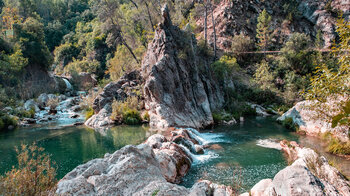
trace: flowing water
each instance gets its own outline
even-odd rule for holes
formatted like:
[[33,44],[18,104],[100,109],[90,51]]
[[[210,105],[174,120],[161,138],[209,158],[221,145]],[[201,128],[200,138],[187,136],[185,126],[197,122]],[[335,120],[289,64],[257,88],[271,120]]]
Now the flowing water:
[[[283,139],[299,141],[309,141],[310,146],[320,141],[308,140],[289,131],[280,125],[276,123],[274,118],[255,117],[246,119],[243,123],[232,126],[218,127],[211,130],[205,130],[200,132],[190,129],[192,136],[197,137],[202,143],[211,146],[205,150],[205,155],[193,155],[194,161],[193,165],[187,176],[183,179],[182,186],[191,187],[198,179],[206,179],[220,184],[231,185],[241,183],[243,187],[242,191],[247,190],[262,179],[267,178],[273,178],[276,173],[288,165],[281,151],[277,141]],[[38,145],[44,147],[46,152],[52,155],[52,159],[56,162],[58,173],[58,178],[62,178],[67,173],[80,164],[84,163],[92,159],[102,157],[106,153],[111,153],[129,144],[140,144],[153,133],[145,126],[120,126],[103,131],[94,131],[83,126],[77,127],[60,127],[56,124],[37,127],[19,129],[12,132],[0,133],[0,175],[11,169],[11,166],[16,164],[16,158],[14,147],[24,143],[31,143],[36,141]],[[349,165],[348,162],[340,162],[341,164]]]

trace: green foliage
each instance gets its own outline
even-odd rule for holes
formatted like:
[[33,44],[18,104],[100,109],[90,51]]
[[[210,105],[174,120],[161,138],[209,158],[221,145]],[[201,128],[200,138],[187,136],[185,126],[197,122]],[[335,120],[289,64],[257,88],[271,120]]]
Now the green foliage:
[[237,61],[234,57],[226,56],[228,55],[223,55],[219,60],[212,63],[211,67],[217,79],[218,79],[221,81],[222,81],[229,76],[231,76],[233,72],[234,71],[239,69],[239,64],[238,66]]
[[281,55],[278,62],[280,69],[293,71],[298,74],[304,75],[312,72],[314,68],[313,61],[313,52],[309,50],[311,46],[311,40],[307,35],[300,33],[294,33],[285,44],[281,50]]
[[85,120],[87,120],[91,118],[94,114],[94,110],[90,107],[88,107],[85,111]]
[[48,49],[45,42],[44,28],[42,23],[41,23],[35,18],[30,17],[25,20],[23,24],[15,24],[14,29],[15,33],[18,44],[23,53],[23,57],[28,58],[28,64],[33,65],[31,64],[38,65],[46,70],[51,64],[53,60],[51,54]]
[[[113,58],[108,62],[108,73],[109,73],[112,80],[118,80],[124,73],[129,72],[135,69],[140,68],[141,65],[138,63],[136,61],[129,52],[125,46],[121,45],[119,45],[115,53]],[[139,48],[134,52],[138,55],[136,56],[140,56],[144,53],[144,48]]]
[[127,109],[123,114],[123,122],[128,125],[135,125],[140,124],[141,120],[140,114],[139,111],[138,111],[134,109]]
[[2,131],[6,130],[5,131],[9,129],[9,128],[13,128],[12,129],[17,127],[17,120],[13,117],[8,115],[8,114],[1,112],[0,113],[0,130]]
[[19,49],[14,52],[14,53],[10,54],[6,54],[2,52],[0,54],[0,85],[9,86],[15,86],[19,81],[18,75],[22,72],[23,72],[23,68],[27,65],[28,61],[28,59],[23,57],[23,55],[20,49]]
[[234,55],[237,59],[241,60],[245,57],[248,55],[243,53],[246,52],[253,50],[253,42],[250,38],[250,37],[245,35],[242,33],[238,35],[233,36],[231,48]]
[[327,144],[327,151],[333,154],[339,154],[346,155],[350,155],[350,143],[349,141],[345,142],[341,142],[339,139],[334,137],[331,132],[326,132],[321,135],[322,140],[324,140]]
[[[330,99],[334,100],[339,98],[343,98],[346,100],[338,102],[336,110],[341,111],[336,114],[332,116],[328,115],[325,115],[326,120],[333,121],[332,125],[335,126],[341,125],[345,125],[349,126],[349,112],[348,105],[350,93],[350,56],[347,54],[350,49],[350,22],[345,22],[344,18],[340,18],[337,22],[337,27],[336,31],[338,32],[340,39],[339,38],[340,43],[331,49],[335,57],[338,61],[338,67],[332,69],[327,65],[323,64],[317,67],[313,77],[311,78],[311,82],[310,86],[305,94],[306,98],[310,100],[315,100],[315,105],[311,108],[323,114],[327,113],[329,109],[325,103]],[[322,108],[322,110],[317,110],[317,108]]]
[[294,122],[293,118],[289,117],[286,118],[282,121],[281,122],[282,125],[288,129],[295,131],[298,130],[298,125],[294,123]]
[[143,116],[142,120],[143,119],[145,121],[149,122],[150,120],[150,116],[148,112],[146,112]]
[[332,128],[334,128],[339,125],[339,126],[343,125],[347,125],[345,126],[350,127],[350,100],[347,100],[341,108],[341,111],[336,115],[332,117]]
[[119,123],[124,123],[129,125],[133,125],[140,124],[142,120],[140,115],[139,108],[140,110],[139,101],[137,97],[129,97],[124,101],[117,101],[115,100],[112,105],[112,110],[111,119],[112,119]]
[[45,195],[54,194],[54,188],[56,184],[56,170],[53,166],[51,162],[50,157],[44,153],[44,149],[40,147],[37,147],[35,143],[29,146],[23,144],[20,149],[16,148],[18,164],[17,168],[13,167],[12,170],[7,172],[4,176],[0,178],[0,195]]
[[100,67],[100,63],[98,61],[94,60],[89,60],[86,58],[81,59],[83,60],[77,60],[73,58],[73,62],[69,63],[64,69],[64,72],[67,73],[71,74],[83,72],[92,73],[96,73],[97,69]]
[[152,196],[156,196],[160,190],[158,189],[156,190],[152,193]]
[[267,50],[269,43],[271,39],[271,35],[272,31],[271,28],[271,24],[270,24],[272,19],[265,9],[259,14],[258,19],[257,30],[256,28],[257,33],[256,37],[258,40],[257,47],[261,50]]
[[254,75],[254,79],[255,81],[259,86],[262,90],[271,90],[269,91],[275,90],[274,81],[274,77],[270,70],[268,63],[264,60],[261,63],[256,65],[257,68],[255,73]]

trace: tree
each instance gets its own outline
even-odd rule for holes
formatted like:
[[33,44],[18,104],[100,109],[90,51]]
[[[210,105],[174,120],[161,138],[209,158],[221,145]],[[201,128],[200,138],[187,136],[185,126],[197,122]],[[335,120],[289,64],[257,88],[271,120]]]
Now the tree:
[[296,72],[297,74],[304,75],[312,72],[314,68],[313,61],[313,56],[312,56],[314,52],[309,50],[311,47],[311,41],[310,37],[305,34],[301,33],[293,33],[290,37],[288,41],[286,42],[281,50],[281,54],[278,60],[279,60],[279,67],[282,69],[286,70],[290,70]]
[[273,90],[275,89],[273,81],[274,81],[274,78],[270,70],[268,63],[264,60],[261,63],[256,65],[257,67],[254,77],[255,82],[259,85],[261,89],[266,90]]
[[259,14],[257,28],[256,30],[257,32],[256,38],[258,39],[257,47],[261,50],[267,51],[268,45],[271,39],[271,32],[272,34],[271,25],[271,17],[267,12],[265,9]]
[[[350,126],[350,113],[349,109],[350,95],[350,57],[349,53],[350,49],[350,22],[343,19],[345,18],[340,17],[337,22],[337,26],[336,31],[338,33],[340,42],[332,48],[332,52],[334,56],[338,59],[338,64],[340,66],[336,69],[330,69],[327,65],[323,64],[316,68],[315,75],[311,79],[311,84],[307,91],[305,95],[308,100],[313,100],[315,104],[314,110],[315,109],[323,114],[328,120],[332,120],[334,127],[339,124]],[[329,115],[326,113],[327,108],[325,103],[330,99],[336,101],[340,98],[343,98],[343,101],[338,102],[338,107],[335,108],[336,115]],[[320,104],[322,109],[323,110],[318,110],[315,108],[320,108]]]
[[250,51],[253,47],[253,43],[249,36],[247,36],[242,33],[238,35],[233,36],[232,43],[231,47],[232,51],[239,60],[243,60],[243,56],[244,58],[246,54],[243,53]]
[[37,65],[45,69],[48,69],[52,62],[52,57],[46,45],[45,41],[45,37],[44,33],[43,24],[36,19],[29,16],[24,23],[15,25],[15,38],[19,45],[24,57],[28,59],[28,63],[31,65]]

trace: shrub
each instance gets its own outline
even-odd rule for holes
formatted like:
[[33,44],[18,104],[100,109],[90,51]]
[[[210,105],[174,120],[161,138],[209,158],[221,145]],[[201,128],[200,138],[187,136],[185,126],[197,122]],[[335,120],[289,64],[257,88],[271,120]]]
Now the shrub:
[[253,43],[249,36],[247,36],[242,33],[238,35],[233,36],[231,48],[233,53],[235,53],[235,57],[240,60],[242,60],[247,54],[243,52],[246,52],[251,51],[253,48]]
[[123,114],[123,123],[127,124],[128,125],[133,125],[140,124],[141,120],[140,114],[139,111],[138,111],[134,109],[130,109],[126,111]]
[[16,148],[18,164],[17,168],[13,167],[11,171],[7,172],[4,176],[0,178],[0,195],[49,195],[49,193],[54,193],[54,188],[56,184],[56,170],[53,166],[51,162],[50,158],[47,154],[43,153],[44,149],[40,147],[36,147],[35,143],[29,146],[23,144],[20,149]]
[[148,112],[146,112],[143,116],[143,120],[149,122],[150,120],[150,116]]
[[139,105],[138,98],[136,97],[129,97],[124,101],[117,101],[115,100],[112,105],[112,110],[111,119],[112,119],[119,123],[123,123],[133,125],[141,123],[141,117],[139,111]]
[[349,141],[345,142],[341,142],[339,139],[334,137],[330,131],[323,133],[321,136],[322,140],[324,140],[327,144],[327,151],[333,154],[337,154],[350,155],[350,143]]
[[240,69],[236,59],[234,57],[226,56],[228,55],[223,55],[219,60],[214,62],[211,66],[212,69],[216,77],[217,78],[221,81],[219,82],[223,82],[227,76],[231,76],[233,72],[233,71],[238,70]]
[[282,122],[281,120],[282,125],[288,129],[295,131],[299,128],[298,127],[296,123],[295,124],[293,118],[289,117],[285,118]]
[[87,120],[91,118],[94,114],[94,110],[90,107],[88,107],[85,111],[85,120]]
[[2,113],[0,111],[0,128],[1,132],[3,130],[8,130],[9,128],[13,129],[11,128],[16,128],[17,126],[17,120],[13,117],[9,116],[8,114]]

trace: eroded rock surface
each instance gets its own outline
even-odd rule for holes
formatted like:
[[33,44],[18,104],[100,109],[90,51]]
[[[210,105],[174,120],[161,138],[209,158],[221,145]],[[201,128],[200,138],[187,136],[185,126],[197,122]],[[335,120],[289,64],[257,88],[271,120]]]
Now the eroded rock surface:
[[282,150],[285,151],[290,158],[294,163],[277,173],[273,179],[265,179],[256,184],[251,190],[251,196],[263,196],[292,195],[340,195],[345,196],[350,195],[350,184],[337,169],[329,165],[325,157],[319,156],[314,150],[307,148],[302,148],[295,142],[290,142],[285,141],[281,142]]
[[134,91],[141,90],[142,79],[138,70],[137,70],[124,74],[117,82],[111,82],[105,86],[103,90],[95,99],[93,104],[93,108],[95,113],[92,117],[85,122],[85,125],[94,128],[100,128],[108,126],[115,124],[115,123],[110,117],[112,113],[112,104],[114,100],[122,101],[129,97],[133,96],[137,96]]
[[[334,38],[336,38],[335,27],[337,17],[336,10],[341,10],[347,18],[350,13],[350,3],[346,0],[333,0],[331,3],[330,10],[326,6],[328,0],[298,0],[293,2],[287,1],[250,1],[235,0],[231,1],[222,1],[214,7],[213,15],[214,14],[216,26],[217,44],[219,48],[225,51],[231,51],[232,37],[241,33],[249,36],[255,40],[257,21],[260,12],[265,9],[272,17],[272,21],[271,25],[274,30],[273,34],[276,35],[272,41],[275,46],[281,45],[294,32],[304,33],[314,38],[315,38],[318,30],[322,32],[325,47],[330,47]],[[207,21],[208,27],[207,33],[209,40],[209,44],[213,44],[214,37],[212,20],[209,16]],[[204,37],[204,17],[201,17],[196,21],[201,37]],[[286,5],[291,4],[290,7],[295,6],[294,11],[286,10]],[[288,14],[293,14],[293,20],[288,20]]]
[[167,8],[163,8],[163,21],[156,30],[153,41],[149,44],[147,52],[142,63],[142,75],[145,81],[144,90],[145,102],[145,106],[150,115],[150,125],[153,127],[163,128],[175,126],[180,127],[192,127],[197,128],[204,127],[213,124],[212,111],[220,107],[223,103],[223,97],[217,84],[213,81],[206,61],[198,57],[197,45],[196,40],[192,33],[183,31],[177,27],[172,25]]
[[[194,195],[203,196],[201,195],[227,196],[232,194],[232,188],[215,184],[208,181],[200,181],[195,184],[191,190],[175,184],[181,182],[182,177],[187,174],[193,161],[190,152],[183,146],[179,145],[159,134],[155,134],[148,138],[144,143],[137,146],[127,146],[111,154],[106,154],[103,158],[95,159],[77,167],[60,180],[58,184],[56,193],[60,195],[138,195],[155,195],[174,196]],[[182,130],[174,130],[178,135],[185,132]],[[188,139],[197,140],[189,134]],[[195,142],[200,144],[200,141]]]
[[[332,124],[324,118],[319,116],[319,113],[313,109],[310,108],[315,104],[311,101],[303,101],[299,102],[280,117],[276,120],[283,121],[288,118],[291,118],[295,124],[297,124],[300,130],[305,131],[306,135],[317,136],[321,133],[324,133],[328,131],[343,141],[348,141],[349,139],[348,137],[349,127],[345,125],[339,126],[332,128]],[[328,101],[326,104],[327,108],[334,108],[338,101]],[[332,116],[337,113],[327,113]],[[326,111],[326,108],[323,110]],[[332,109],[329,110],[332,111]]]

